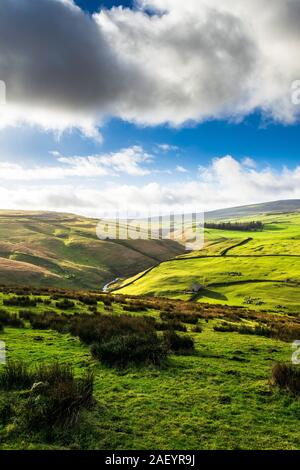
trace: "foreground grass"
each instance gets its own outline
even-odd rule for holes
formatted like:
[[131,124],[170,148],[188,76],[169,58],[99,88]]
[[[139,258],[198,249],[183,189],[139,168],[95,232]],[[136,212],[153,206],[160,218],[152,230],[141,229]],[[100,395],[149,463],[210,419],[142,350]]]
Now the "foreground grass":
[[[291,361],[291,344],[262,337],[216,332],[212,329],[220,320],[200,321],[203,331],[199,334],[190,333],[195,340],[196,352],[190,356],[172,356],[162,368],[131,368],[121,371],[108,368],[93,360],[87,347],[81,344],[77,338],[51,331],[6,328],[0,335],[0,339],[6,342],[9,359],[22,360],[31,365],[58,361],[73,366],[76,374],[80,375],[91,366],[95,375],[95,397],[98,403],[93,410],[84,413],[80,426],[73,432],[71,442],[66,435],[59,436],[55,442],[46,442],[39,434],[23,435],[15,424],[10,422],[0,426],[0,449],[44,449],[48,448],[97,449],[300,449],[300,437],[298,430],[300,412],[300,400],[271,387],[269,380],[273,363],[279,361]],[[116,303],[113,309],[116,314],[120,313],[121,307]],[[158,312],[153,310],[147,313],[156,316]],[[0,401],[7,397],[1,391]]]

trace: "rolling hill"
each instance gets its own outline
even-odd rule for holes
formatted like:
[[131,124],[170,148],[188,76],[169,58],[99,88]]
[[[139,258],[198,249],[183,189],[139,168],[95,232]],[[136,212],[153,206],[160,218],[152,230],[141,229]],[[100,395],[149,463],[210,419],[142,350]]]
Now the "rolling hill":
[[97,220],[68,214],[46,212],[0,211],[0,285],[25,285],[73,288],[101,289],[105,283],[117,277],[124,277],[132,275],[153,265],[184,252],[184,248],[176,242],[170,241],[139,240],[135,241],[117,241],[99,240],[96,234]]
[[[130,286],[125,291],[134,294],[150,294],[184,298],[189,297],[185,292],[195,280],[204,285],[207,290],[204,299],[214,302],[242,304],[248,296],[260,299],[276,282],[277,293],[286,292],[290,304],[295,297],[298,303],[298,297],[294,288],[298,281],[300,248],[299,223],[300,212],[300,200],[267,203],[211,212],[206,214],[206,220],[261,220],[266,224],[263,232],[252,233],[214,230],[205,229],[205,247],[199,252],[186,253],[181,244],[171,240],[99,240],[96,234],[97,220],[71,214],[44,212],[20,211],[0,211],[0,285],[21,285],[44,286],[101,290],[103,286],[117,278],[129,279]],[[152,270],[132,284],[136,276],[148,269]],[[285,294],[280,295],[277,303],[285,302]]]
[[298,211],[300,210],[300,199],[294,200],[283,200],[264,203],[235,207],[231,208],[212,211],[206,213],[206,218],[210,220],[232,219],[262,214],[273,214],[282,212],[286,213]]
[[[149,449],[254,450],[300,450],[298,427],[300,409],[298,371],[291,363],[291,343],[299,338],[300,326],[300,212],[275,211],[261,214],[258,210],[254,220],[264,222],[262,231],[245,231],[214,228],[205,228],[205,246],[198,252],[186,252],[174,242],[124,242],[100,241],[94,233],[97,221],[69,214],[6,212],[0,213],[0,277],[2,283],[28,285],[26,289],[0,286],[0,342],[5,345],[7,364],[0,366],[0,450],[89,450],[102,449],[115,451]],[[118,275],[141,272],[123,282],[116,294],[67,290],[102,284]],[[70,373],[76,384],[85,384],[90,376],[88,406],[82,407],[85,387],[78,387],[80,400],[69,397]],[[249,214],[242,221],[251,222],[254,216]],[[148,296],[135,298],[128,294]]]
[[[252,208],[243,208],[239,211],[248,215],[238,220],[249,221],[255,216],[255,221],[262,221],[264,225],[263,231],[253,232],[213,229],[205,229],[205,245],[203,249],[197,252],[192,252],[161,264],[119,284],[118,292],[133,295],[149,295],[188,300],[195,300],[217,304],[240,305],[250,305],[254,308],[263,309],[271,309],[277,311],[287,310],[295,312],[300,306],[300,212],[285,212],[289,205],[288,200],[283,203],[272,203],[274,213],[270,213],[271,205],[257,206],[257,211],[255,215]],[[218,212],[218,216],[224,219],[230,219],[230,214],[237,214],[238,210],[226,210]],[[198,292],[192,292],[193,283],[198,285]],[[296,201],[292,201],[292,207],[297,208]],[[262,211],[267,210],[267,215]]]

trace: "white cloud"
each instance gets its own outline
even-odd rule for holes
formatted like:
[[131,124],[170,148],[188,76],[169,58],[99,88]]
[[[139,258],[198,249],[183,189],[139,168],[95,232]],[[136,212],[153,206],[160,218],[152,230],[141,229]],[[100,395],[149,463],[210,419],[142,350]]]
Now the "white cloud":
[[157,147],[161,150],[165,152],[167,152],[179,150],[179,147],[175,146],[176,145],[166,144],[157,144]]
[[134,146],[117,152],[101,155],[64,157],[55,151],[51,154],[56,157],[57,161],[61,165],[51,166],[36,166],[31,168],[27,168],[19,164],[7,162],[0,162],[0,178],[3,180],[28,181],[55,180],[74,177],[89,178],[93,178],[105,176],[116,176],[120,174],[124,174],[132,176],[144,176],[150,174],[150,171],[144,167],[144,164],[148,164],[152,162],[152,157],[139,146]]
[[282,199],[300,199],[300,165],[293,169],[283,168],[279,171],[269,168],[259,170],[248,167],[229,155],[214,159],[208,166],[199,168],[199,178],[192,180],[164,185],[154,182],[143,185],[135,185],[106,183],[102,184],[100,189],[91,189],[90,185],[76,185],[70,184],[52,185],[27,183],[19,184],[16,191],[10,187],[4,188],[3,183],[0,189],[1,207],[9,209],[33,209],[67,211],[92,216],[101,216],[105,211],[112,213],[117,210],[141,211],[145,213],[152,208],[154,214],[160,209],[165,212],[172,210],[179,212],[183,210],[190,210],[206,211],[215,209]]
[[177,166],[176,167],[176,171],[180,173],[188,173],[188,170],[184,167],[179,165]]
[[55,157],[59,157],[61,155],[59,151],[53,150],[54,151],[49,151],[49,154]]
[[242,162],[246,167],[251,168],[256,168],[257,165],[255,160],[249,157],[245,157]]
[[150,174],[150,171],[141,166],[143,164],[152,162],[152,156],[143,150],[143,148],[139,146],[133,146],[133,147],[125,149],[119,152],[99,157],[99,163],[112,169],[117,172],[124,173],[133,176],[144,176]]
[[[101,139],[97,129],[106,117],[115,116],[141,124],[155,125],[167,122],[176,126],[192,120],[197,122],[213,118],[240,118],[257,109],[277,120],[286,123],[294,122],[299,114],[299,108],[291,103],[291,83],[300,77],[300,62],[297,58],[300,47],[300,0],[151,0],[139,0],[137,9],[112,8],[91,16],[78,9],[71,0],[0,0],[0,44],[1,80],[6,81],[8,105],[1,110],[0,127],[25,122],[60,131],[76,126],[91,137]],[[151,17],[145,12],[146,6],[159,13]]]

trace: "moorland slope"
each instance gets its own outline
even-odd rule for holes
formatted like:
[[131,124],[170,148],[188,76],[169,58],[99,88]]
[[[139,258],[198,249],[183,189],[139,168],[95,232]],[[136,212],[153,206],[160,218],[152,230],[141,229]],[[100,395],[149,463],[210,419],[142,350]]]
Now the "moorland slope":
[[178,255],[184,251],[183,247],[175,242],[166,240],[162,241],[148,240],[123,241],[99,240],[96,234],[97,220],[70,214],[43,212],[11,211],[0,211],[0,285],[19,285],[48,286],[68,288],[74,288],[101,289],[105,283],[115,278],[129,276],[160,262]]

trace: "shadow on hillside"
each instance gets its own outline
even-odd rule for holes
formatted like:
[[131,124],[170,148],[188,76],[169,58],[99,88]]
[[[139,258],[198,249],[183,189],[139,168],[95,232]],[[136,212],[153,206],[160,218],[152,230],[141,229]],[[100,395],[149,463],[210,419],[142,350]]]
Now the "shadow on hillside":
[[207,298],[217,300],[222,300],[226,301],[228,300],[226,296],[218,292],[207,289],[203,289],[198,293],[194,294],[191,299],[191,301],[196,301],[202,298]]

